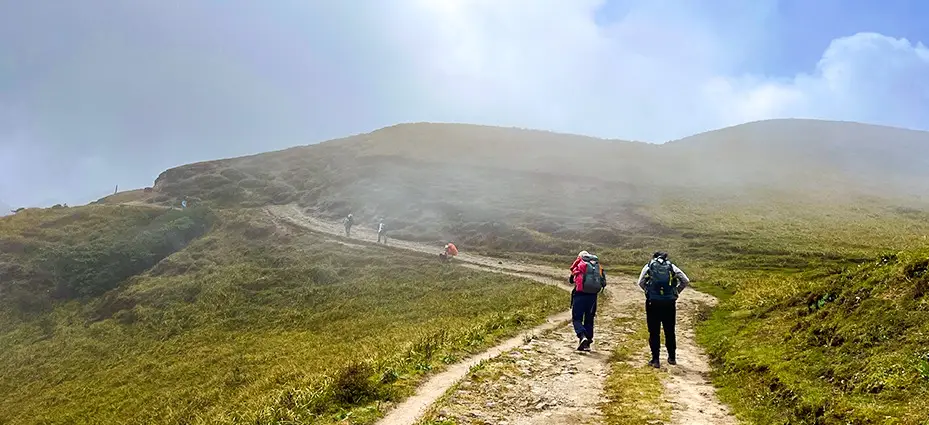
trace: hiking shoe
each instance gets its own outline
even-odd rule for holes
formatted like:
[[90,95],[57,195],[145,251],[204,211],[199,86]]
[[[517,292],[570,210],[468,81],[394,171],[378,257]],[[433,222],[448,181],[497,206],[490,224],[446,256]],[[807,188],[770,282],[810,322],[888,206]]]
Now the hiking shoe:
[[669,357],[667,361],[669,365],[677,365],[676,359],[673,357]]
[[585,348],[588,349],[590,344],[589,340],[585,337],[581,337],[579,340],[579,344],[577,348],[578,351],[585,351]]
[[581,351],[590,352],[591,350],[592,340],[588,339],[585,338],[580,349]]
[[650,366],[657,369],[660,368],[660,363],[658,359],[653,359],[647,364]]

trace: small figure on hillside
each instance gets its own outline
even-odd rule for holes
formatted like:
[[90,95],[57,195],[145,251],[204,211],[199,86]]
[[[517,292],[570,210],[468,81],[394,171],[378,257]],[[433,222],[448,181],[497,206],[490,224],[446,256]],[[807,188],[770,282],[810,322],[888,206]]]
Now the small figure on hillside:
[[181,203],[181,205],[182,209],[186,209],[188,203],[186,198],[184,198]]
[[598,295],[606,286],[606,278],[597,256],[581,250],[571,267],[569,280],[573,286],[571,294],[572,321],[574,330],[579,342],[577,350],[590,352],[594,337],[594,318],[596,314]]
[[387,244],[386,226],[383,220],[384,219],[381,219],[378,226],[378,243],[381,243],[382,238],[385,245]]
[[345,228],[345,233],[346,237],[350,237],[350,232],[351,228],[354,223],[353,215],[350,212],[343,220],[343,221]]
[[451,258],[458,255],[458,250],[454,243],[450,242],[445,245],[444,252],[439,255],[442,260],[446,261]]
[[668,363],[676,366],[676,340],[675,333],[676,311],[676,301],[679,295],[690,282],[685,273],[670,261],[667,253],[659,251],[654,253],[652,258],[641,271],[638,282],[640,288],[646,293],[646,312],[651,358],[649,365],[655,368],[660,368],[660,337],[661,327],[664,326],[665,343],[668,354]]

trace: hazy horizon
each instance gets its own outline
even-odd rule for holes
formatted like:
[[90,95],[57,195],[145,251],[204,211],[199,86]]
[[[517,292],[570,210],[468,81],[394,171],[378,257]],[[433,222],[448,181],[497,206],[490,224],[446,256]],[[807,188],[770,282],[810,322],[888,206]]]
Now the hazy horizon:
[[408,122],[454,122],[537,129],[602,138],[662,142],[745,122],[788,117],[852,121],[925,130],[929,120],[929,50],[920,41],[929,40],[929,30],[916,19],[920,5],[902,1],[871,5],[846,5],[833,1],[809,4],[795,0],[765,0],[747,5],[739,2],[600,0],[489,3],[466,0],[432,3],[404,0],[365,2],[363,7],[317,1],[250,2],[246,0],[182,2],[147,0],[123,4],[93,0],[74,4],[39,0],[0,3],[0,198],[14,207],[85,203],[111,193],[116,185],[126,189],[148,186],[162,170],[192,162],[245,155],[304,145]]

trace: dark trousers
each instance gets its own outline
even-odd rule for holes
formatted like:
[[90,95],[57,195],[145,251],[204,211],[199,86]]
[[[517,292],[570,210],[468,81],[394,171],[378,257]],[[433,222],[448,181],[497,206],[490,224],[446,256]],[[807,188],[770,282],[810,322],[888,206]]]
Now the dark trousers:
[[378,242],[379,244],[382,240],[383,237],[383,243],[387,244],[387,240],[386,231],[382,232],[378,232]]
[[660,335],[661,327],[664,326],[665,344],[670,358],[674,358],[676,349],[675,325],[676,317],[676,305],[675,301],[646,301],[646,308],[647,324],[649,335],[649,343],[653,359],[658,359],[660,352]]
[[594,319],[596,312],[598,294],[589,294],[576,292],[572,294],[572,319],[574,330],[579,339],[586,336],[589,340],[593,340],[594,332]]

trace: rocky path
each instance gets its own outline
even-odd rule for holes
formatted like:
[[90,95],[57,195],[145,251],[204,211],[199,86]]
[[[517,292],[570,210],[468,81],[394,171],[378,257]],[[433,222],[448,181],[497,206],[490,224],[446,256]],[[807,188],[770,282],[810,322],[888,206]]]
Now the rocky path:
[[476,370],[464,381],[439,405],[433,417],[436,422],[449,421],[458,424],[595,424],[601,422],[599,404],[602,400],[603,384],[609,373],[608,357],[613,344],[609,330],[602,335],[602,342],[590,353],[577,353],[573,348],[574,335],[569,327],[563,327],[524,344]]
[[545,323],[529,331],[524,332],[482,353],[455,364],[431,378],[417,390],[415,394],[397,406],[378,422],[379,425],[411,425],[424,417],[428,409],[450,388],[467,375],[471,369],[488,360],[495,358],[508,351],[518,346],[538,333],[545,333],[555,328],[562,327],[570,318],[570,314],[566,312],[547,319]]
[[525,342],[502,356],[484,364],[473,372],[431,411],[424,423],[487,424],[529,425],[534,424],[603,424],[601,406],[604,401],[604,383],[610,372],[610,359],[618,333],[629,331],[612,325],[633,295],[631,282],[627,281],[611,286],[607,297],[602,298],[598,310],[595,343],[590,353],[576,352],[577,341],[571,325],[564,326]]
[[710,371],[709,360],[694,338],[694,328],[698,313],[702,305],[715,305],[717,300],[713,296],[692,289],[683,291],[678,302],[677,345],[677,355],[678,365],[669,368],[668,378],[663,382],[665,389],[665,397],[672,406],[671,423],[683,425],[734,425],[738,423],[725,406],[717,398],[709,376]]
[[[604,384],[610,370],[610,356],[619,333],[633,333],[631,329],[616,325],[619,317],[644,321],[644,308],[641,294],[630,277],[613,278],[610,282],[607,296],[602,298],[598,312],[594,347],[591,353],[576,352],[576,340],[566,313],[554,316],[542,325],[498,345],[483,353],[456,364],[429,379],[414,395],[399,405],[380,421],[378,425],[411,425],[428,421],[462,424],[604,424],[601,407],[606,400],[603,394]],[[701,305],[716,303],[712,296],[689,289],[682,294],[678,308],[678,366],[662,365],[667,372],[662,375],[665,402],[671,405],[671,424],[737,424],[735,420],[718,400],[709,379],[708,359],[694,340],[693,331],[697,313]],[[562,282],[566,271],[556,268],[462,253],[455,260],[463,266],[488,271],[520,276],[569,290]],[[345,234],[341,224],[329,222],[304,214],[296,205],[267,207],[266,211],[277,220],[341,238]],[[408,241],[390,240],[388,246],[437,255],[441,247]],[[355,227],[350,239],[373,242],[378,239],[374,231]],[[635,367],[643,367],[649,356],[645,342],[637,342],[635,349],[641,353],[641,363]]]

